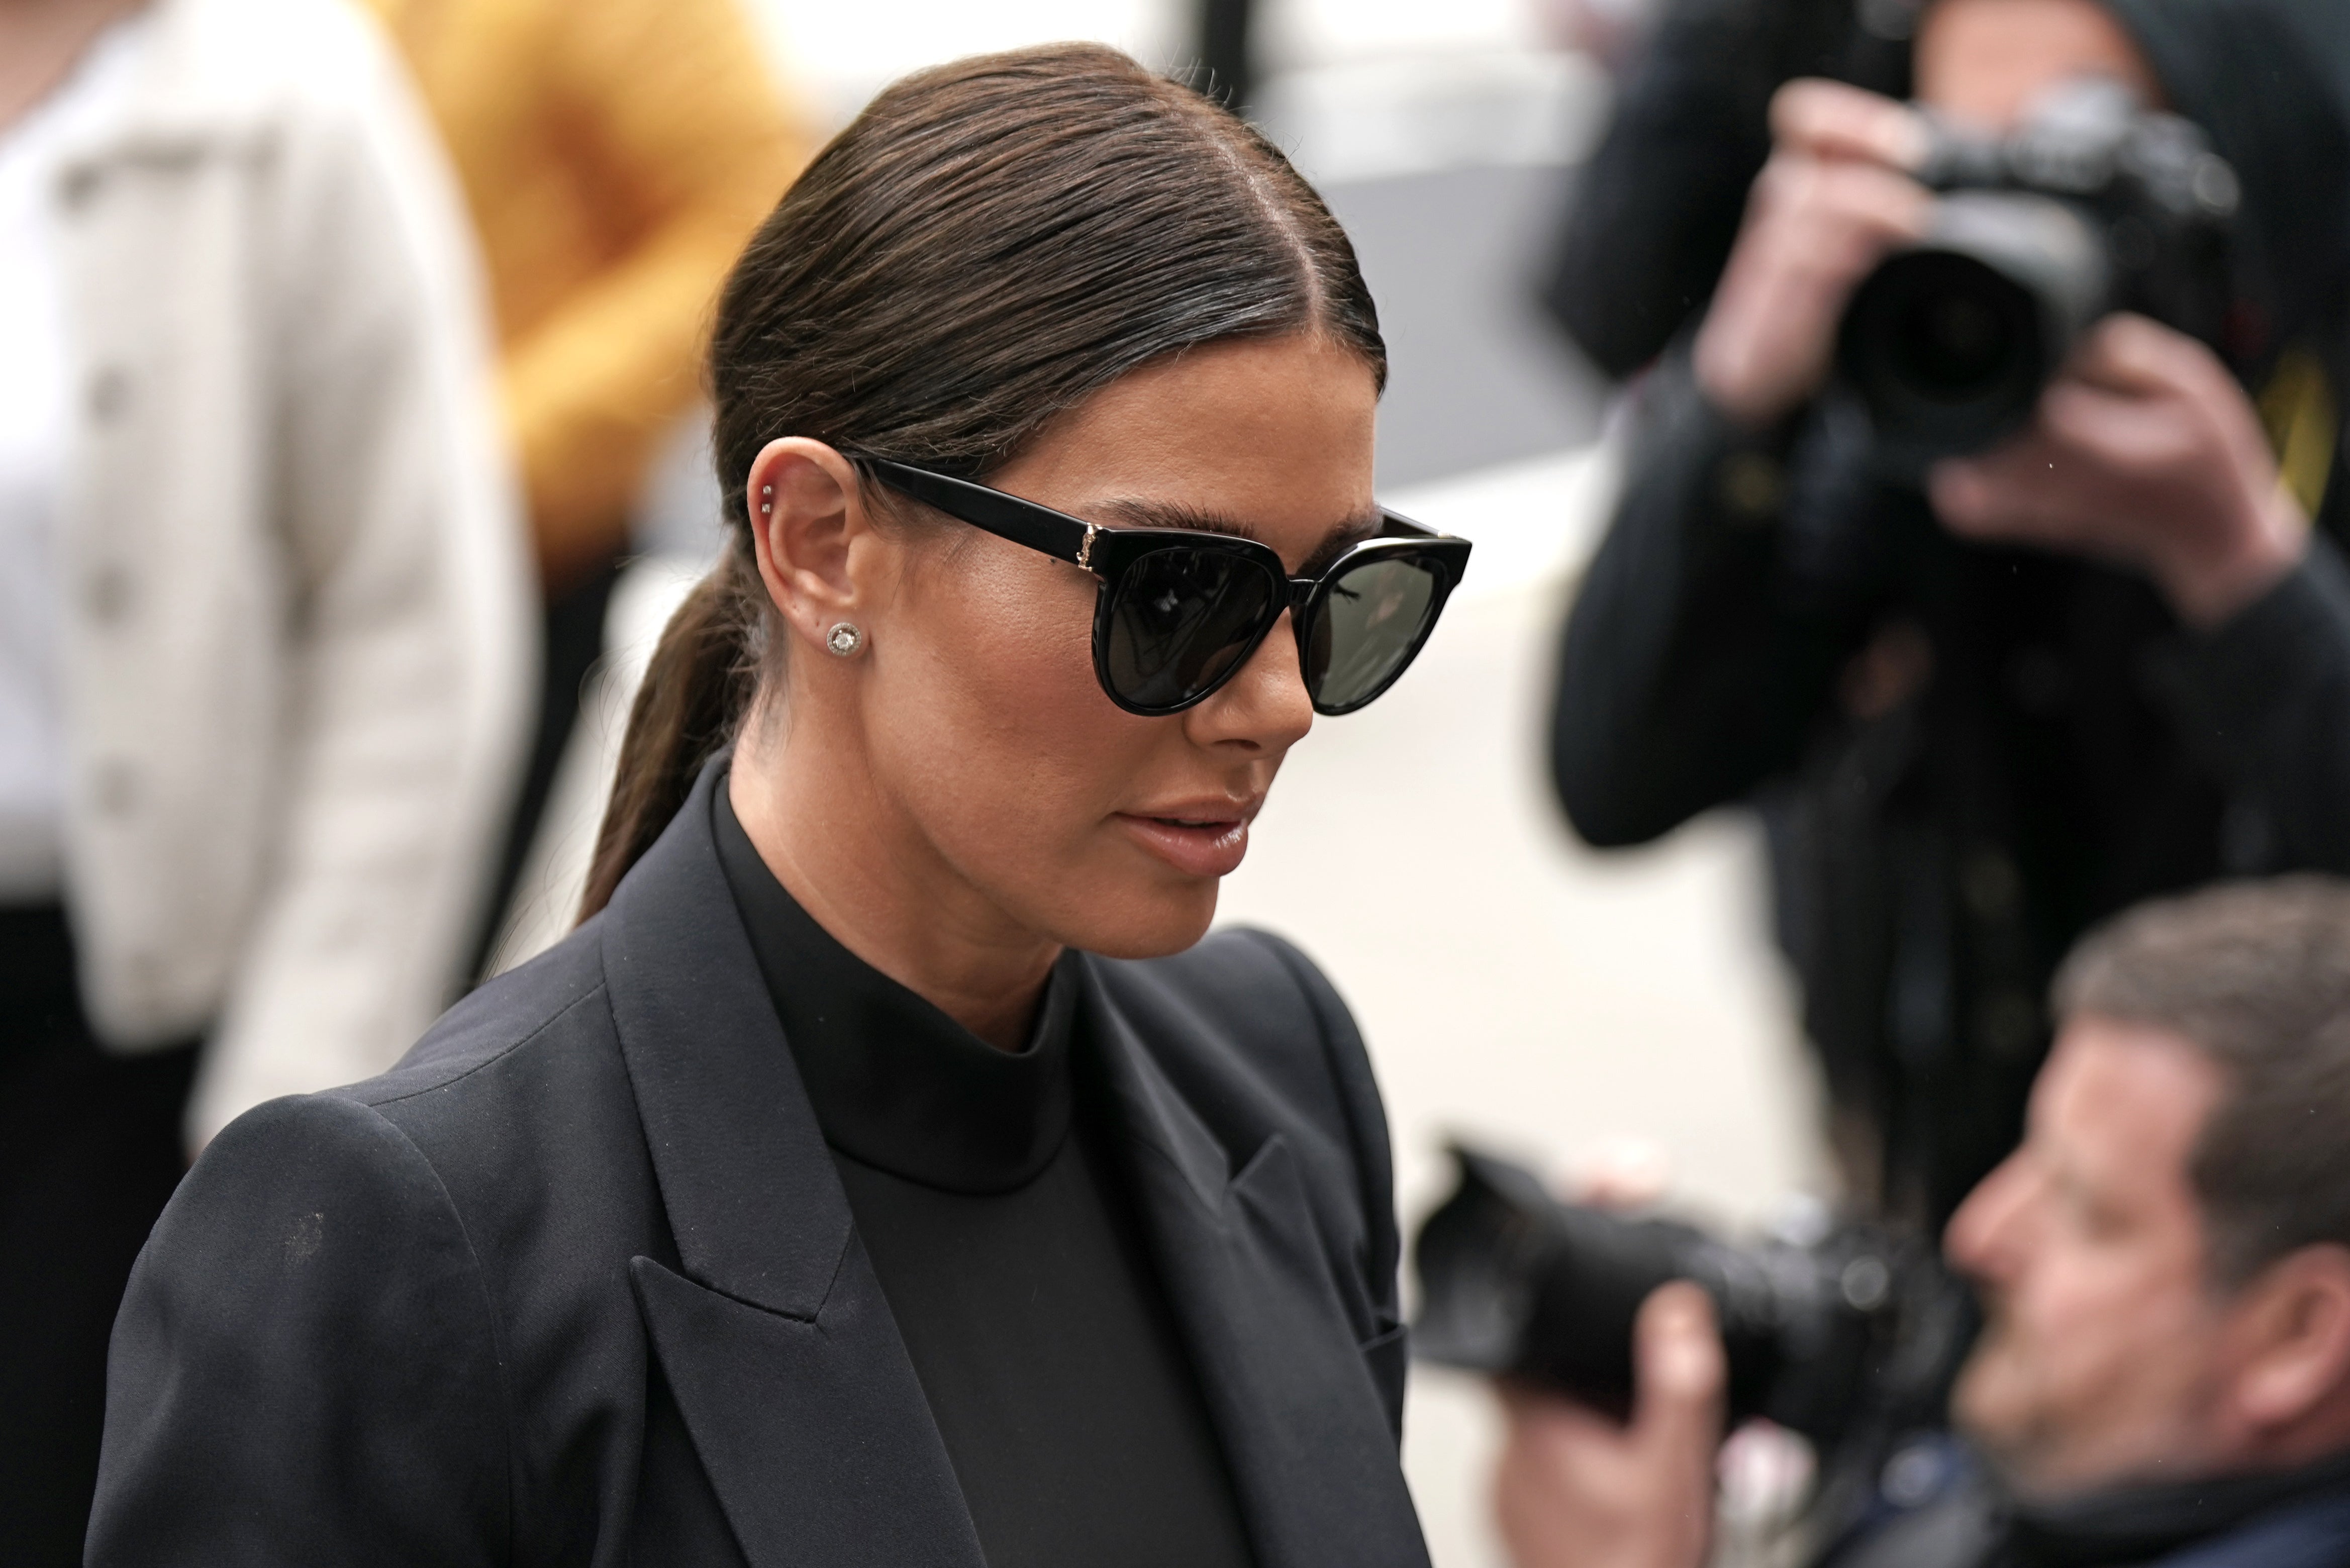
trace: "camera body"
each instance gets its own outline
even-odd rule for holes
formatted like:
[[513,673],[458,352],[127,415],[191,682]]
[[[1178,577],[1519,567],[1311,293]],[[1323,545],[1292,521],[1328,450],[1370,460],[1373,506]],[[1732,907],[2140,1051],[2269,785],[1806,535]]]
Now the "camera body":
[[2228,242],[2241,198],[2237,176],[2194,124],[2173,114],[2144,111],[2126,87],[2087,78],[2054,90],[2013,134],[1995,140],[1967,136],[1940,126],[1918,179],[1940,193],[1930,234],[1887,258],[1856,290],[1838,329],[1838,385],[1867,412],[1879,460],[1895,474],[1915,477],[1938,459],[1981,451],[2028,423],[2041,392],[2091,324],[2114,310],[2136,311],[2217,346],[2230,302]]
[[1456,1145],[1459,1187],[1422,1224],[1413,1247],[1422,1303],[1412,1331],[1414,1354],[1432,1363],[1544,1386],[1602,1408],[1624,1411],[1633,1390],[1632,1328],[1638,1307],[1653,1289],[1672,1280],[1692,1280],[1712,1295],[1728,1358],[1730,1421],[1762,1417],[1806,1436],[1825,1454],[1852,1440],[1938,1423],[1950,1376],[1973,1328],[1971,1299],[1943,1270],[1930,1244],[1854,1223],[1738,1248],[1689,1225],[1560,1202],[1525,1168]]

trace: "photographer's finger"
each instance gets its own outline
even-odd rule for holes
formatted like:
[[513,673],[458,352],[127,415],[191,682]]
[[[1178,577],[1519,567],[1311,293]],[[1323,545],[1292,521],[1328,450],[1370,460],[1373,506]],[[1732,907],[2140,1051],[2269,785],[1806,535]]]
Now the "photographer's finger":
[[1568,1568],[1581,1558],[1593,1530],[1586,1515],[1590,1502],[1585,1483],[1592,1468],[1575,1443],[1548,1428],[1536,1412],[1512,1416],[1491,1475],[1491,1503],[1494,1523],[1515,1568]]
[[1985,525],[1990,519],[1998,490],[1997,477],[1977,460],[1951,459],[1935,463],[1928,477],[1928,495],[1933,512],[1944,524],[1961,535],[1972,535]]
[[1857,164],[1832,165],[1798,156],[1775,157],[1757,183],[1746,224],[1696,341],[1694,361],[1699,383],[1718,409],[1737,424],[1764,427],[1813,392],[1826,375],[1837,317],[1856,284],[1883,253],[1925,223],[1927,197],[1921,189],[1893,171]]
[[1652,1451],[1681,1456],[1706,1470],[1723,1435],[1727,1363],[1711,1298],[1698,1286],[1681,1281],[1658,1288],[1642,1305],[1635,1325],[1636,1399],[1631,1425],[1637,1444]]
[[1561,1395],[1504,1380],[1493,1383],[1512,1441],[1538,1451],[1575,1450],[1593,1443],[1620,1440],[1620,1427],[1607,1416]]
[[1799,230],[1805,254],[1817,255],[1848,235],[1870,247],[1868,260],[1885,245],[1922,236],[1931,225],[1934,199],[1930,192],[1903,173],[1871,164],[1831,161],[1791,154],[1773,159],[1756,182],[1756,209],[1764,222],[1785,224]]
[[1960,537],[1982,540],[2010,538],[2036,532],[2042,523],[2041,495],[2054,455],[2044,436],[2036,429],[1981,457],[1946,460],[1935,465],[1929,475],[1928,493],[1934,514],[1949,530]]
[[1916,169],[1925,161],[1930,143],[1924,120],[1900,101],[1838,82],[1819,78],[1797,78],[1780,88],[1771,105],[1771,126],[1776,144],[1828,159],[1866,161],[1901,170]]
[[1939,462],[1929,476],[1929,494],[1937,516],[1953,535],[1981,542],[2020,543],[2048,549],[2111,554],[2106,509],[2085,502],[2084,483],[2091,481],[2091,461],[2085,447],[2051,429],[2043,406],[2043,416],[2032,430],[1983,457]]
[[2229,379],[2227,370],[2210,349],[2193,338],[2135,313],[2116,313],[2096,323],[2084,337],[2066,367],[2066,376],[2112,391],[2147,396],[2190,389],[2215,378]]
[[2036,419],[2052,449],[2051,462],[2061,462],[2068,456],[2084,457],[2107,466],[2128,466],[2146,460],[2165,441],[2173,439],[2173,420],[2164,417],[2169,410],[2134,390],[2114,389],[2080,377],[2070,376],[2051,385],[2042,398]]

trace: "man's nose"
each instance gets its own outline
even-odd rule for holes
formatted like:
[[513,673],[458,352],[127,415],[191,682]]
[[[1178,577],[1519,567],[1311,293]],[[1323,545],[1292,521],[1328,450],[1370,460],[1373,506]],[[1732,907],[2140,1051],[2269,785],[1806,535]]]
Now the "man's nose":
[[1946,1228],[1943,1242],[1944,1257],[1960,1272],[1979,1280],[2002,1279],[2012,1266],[2030,1204],[2033,1179],[2021,1154],[2012,1156],[1981,1182],[1961,1204]]

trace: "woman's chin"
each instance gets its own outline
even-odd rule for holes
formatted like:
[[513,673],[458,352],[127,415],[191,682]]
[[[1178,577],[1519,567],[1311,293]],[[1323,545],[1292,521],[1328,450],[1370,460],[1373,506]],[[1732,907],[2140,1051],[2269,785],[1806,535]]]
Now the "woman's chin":
[[1163,887],[1139,891],[1129,900],[1120,900],[1116,908],[1086,911],[1067,925],[1071,933],[1062,939],[1068,945],[1111,959],[1146,959],[1165,957],[1189,950],[1205,935],[1214,917],[1220,884],[1217,879],[1202,879],[1198,884],[1173,890]]

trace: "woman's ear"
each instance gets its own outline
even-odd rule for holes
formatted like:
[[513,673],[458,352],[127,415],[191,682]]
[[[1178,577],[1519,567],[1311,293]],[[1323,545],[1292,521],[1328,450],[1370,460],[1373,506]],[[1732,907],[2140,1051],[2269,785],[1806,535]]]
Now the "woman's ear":
[[854,465],[827,444],[795,436],[774,441],[762,450],[749,470],[745,496],[759,574],[771,600],[795,635],[819,644],[833,625],[855,618],[862,597],[853,559],[868,553],[856,547],[874,532]]

